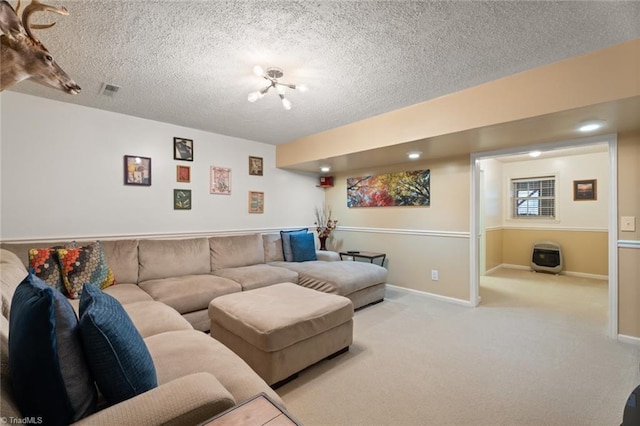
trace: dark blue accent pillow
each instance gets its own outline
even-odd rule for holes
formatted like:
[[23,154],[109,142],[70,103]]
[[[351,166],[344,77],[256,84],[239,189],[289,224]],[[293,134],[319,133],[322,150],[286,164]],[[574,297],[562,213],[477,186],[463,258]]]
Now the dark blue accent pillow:
[[80,337],[77,317],[71,305],[61,292],[51,287],[31,272],[17,287],[12,300],[9,325],[9,363],[15,398],[22,415],[28,418],[42,418],[46,424],[59,425],[68,425],[96,411],[97,392],[86,361]]
[[298,262],[317,260],[317,254],[316,256],[314,234],[310,233],[300,234],[302,233],[294,233],[290,235],[290,239],[293,261]]
[[109,404],[115,404],[157,387],[157,379],[155,367],[147,347],[125,310],[118,301],[95,286],[84,286],[80,299],[80,330],[89,367],[94,376],[98,388]]
[[291,249],[290,239],[291,235],[298,234],[308,234],[308,228],[303,228],[303,229],[284,231],[280,231],[282,242],[283,254],[284,260],[289,262],[293,261],[293,257]]

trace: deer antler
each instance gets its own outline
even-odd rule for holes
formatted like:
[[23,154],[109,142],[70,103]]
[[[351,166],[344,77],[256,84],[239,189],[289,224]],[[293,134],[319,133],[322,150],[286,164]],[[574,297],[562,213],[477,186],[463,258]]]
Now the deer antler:
[[[25,30],[29,37],[36,41],[39,41],[32,33],[31,29],[44,29],[52,27],[55,23],[50,24],[34,25],[29,25],[29,20],[32,14],[39,11],[47,11],[57,13],[64,16],[68,16],[69,14],[68,10],[64,7],[57,8],[52,6],[40,3],[38,0],[32,0],[31,4],[25,8],[22,17],[22,23]],[[16,10],[16,14],[20,5],[20,1],[19,0]]]

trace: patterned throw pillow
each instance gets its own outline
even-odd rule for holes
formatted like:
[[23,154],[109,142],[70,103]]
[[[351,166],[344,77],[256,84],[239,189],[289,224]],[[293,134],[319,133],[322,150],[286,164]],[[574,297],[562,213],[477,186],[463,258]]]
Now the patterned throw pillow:
[[75,248],[57,249],[57,253],[61,271],[62,279],[68,297],[75,299],[80,298],[84,284],[91,284],[103,289],[115,284],[115,279],[112,270],[107,266],[102,245],[100,241],[98,241],[89,245]]
[[61,245],[47,248],[37,248],[29,249],[28,254],[30,267],[35,271],[35,275],[50,286],[66,294],[66,290],[61,275],[57,254],[57,249],[68,248],[74,248],[76,247],[75,243],[72,243],[62,246]]

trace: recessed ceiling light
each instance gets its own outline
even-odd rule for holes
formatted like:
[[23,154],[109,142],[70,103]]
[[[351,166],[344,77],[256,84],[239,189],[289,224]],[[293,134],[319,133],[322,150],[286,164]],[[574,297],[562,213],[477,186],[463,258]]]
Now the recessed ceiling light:
[[322,172],[328,172],[332,169],[328,166],[322,166],[321,169]]
[[408,158],[414,160],[420,158],[421,154],[421,152],[410,152],[408,153],[407,154]]
[[591,132],[597,130],[601,128],[607,123],[603,120],[589,120],[591,121],[586,121],[579,124],[578,130],[582,132]]
[[532,151],[528,154],[532,157],[535,158],[540,156],[541,155],[541,151]]

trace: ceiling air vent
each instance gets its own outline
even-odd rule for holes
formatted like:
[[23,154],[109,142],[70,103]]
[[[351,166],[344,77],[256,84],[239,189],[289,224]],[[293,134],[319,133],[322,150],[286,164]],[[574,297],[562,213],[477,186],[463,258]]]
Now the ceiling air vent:
[[120,89],[120,86],[119,86],[112,84],[104,83],[101,90],[101,94],[105,96],[111,97],[115,97],[115,96]]

